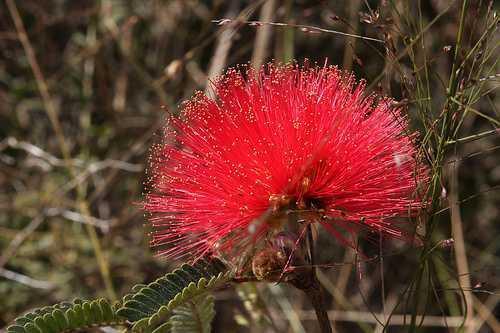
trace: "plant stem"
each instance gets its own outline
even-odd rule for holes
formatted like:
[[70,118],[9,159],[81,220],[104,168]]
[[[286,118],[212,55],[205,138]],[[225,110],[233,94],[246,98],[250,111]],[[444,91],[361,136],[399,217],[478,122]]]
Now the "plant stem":
[[321,331],[323,333],[332,333],[332,328],[331,323],[327,312],[324,300],[324,293],[320,283],[316,275],[316,269],[314,263],[314,242],[312,232],[311,223],[307,227],[307,241],[309,252],[310,265],[310,270],[307,270],[296,279],[291,282],[295,287],[303,291],[309,299],[315,311]]
[[500,130],[496,129],[494,130],[487,131],[480,133],[461,138],[454,140],[449,140],[445,142],[445,145],[448,146],[454,144],[461,143],[465,143],[481,139],[488,136],[495,134],[500,133]]
[[[437,166],[431,187],[432,211],[436,211],[439,203],[439,195],[440,181],[442,174],[442,162],[444,158],[444,150],[446,143],[449,139],[451,127],[449,115],[453,113],[456,103],[452,103],[459,87],[458,72],[460,67],[458,67],[458,59],[462,42],[463,31],[465,24],[465,17],[467,6],[467,0],[463,0],[462,2],[459,26],[458,28],[453,60],[447,92],[447,99],[444,108],[444,112],[441,121],[441,128],[439,138],[436,149],[436,154],[434,164]],[[428,230],[426,230],[426,238],[424,248],[421,255],[421,260],[417,274],[416,282],[413,297],[413,312],[412,310],[409,332],[413,333],[417,331],[417,319],[419,306],[422,302],[422,298],[428,296],[420,292],[422,288],[424,270],[429,256],[428,250],[431,242],[434,225],[431,219],[428,223]]]
[[311,271],[307,271],[296,279],[289,282],[298,289],[302,290],[310,301],[315,311],[318,321],[320,328],[321,333],[332,333],[332,328],[331,323],[326,308],[324,300],[324,293],[322,288],[316,276],[315,268],[311,267]]
[[327,313],[323,295],[323,291],[317,279],[314,284],[315,286],[312,288],[304,291],[309,299],[315,311],[317,317],[321,332],[324,333],[331,333],[332,331],[330,320]]

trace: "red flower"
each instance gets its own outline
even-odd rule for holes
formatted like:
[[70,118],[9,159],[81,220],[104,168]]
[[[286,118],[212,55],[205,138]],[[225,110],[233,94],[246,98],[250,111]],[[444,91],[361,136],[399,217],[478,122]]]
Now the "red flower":
[[301,68],[295,65],[285,66],[269,66],[258,71],[249,69],[244,73],[231,69],[214,83],[215,101],[200,92],[184,104],[181,116],[170,120],[163,142],[152,150],[152,189],[144,204],[153,226],[152,245],[160,247],[159,253],[171,258],[188,257],[192,259],[212,251],[227,253],[240,250],[276,227],[273,217],[292,211],[311,211],[310,217],[343,242],[337,226],[354,232],[362,227],[397,238],[406,238],[400,224],[423,208],[416,187],[427,178],[427,168],[417,160],[413,134],[408,134],[407,121],[391,100],[373,95],[363,97],[364,83],[356,83],[351,74],[343,73],[332,66],[321,68]]

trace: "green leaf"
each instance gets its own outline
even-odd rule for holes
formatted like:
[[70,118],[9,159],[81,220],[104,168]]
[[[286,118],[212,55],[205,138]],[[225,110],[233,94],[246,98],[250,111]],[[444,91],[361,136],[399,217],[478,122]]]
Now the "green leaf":
[[95,323],[98,323],[104,320],[103,315],[101,308],[99,304],[99,300],[95,300],[90,303],[90,307],[91,313],[93,317]]
[[51,328],[45,321],[44,316],[41,316],[34,319],[34,321],[35,325],[38,327],[41,332],[48,333],[54,333]]
[[59,331],[63,331],[66,330],[69,326],[67,318],[65,317],[63,312],[59,309],[55,309],[52,313],[52,315],[54,319],[57,323],[59,328]]
[[170,322],[166,322],[156,328],[152,333],[167,333],[171,332],[171,326]]
[[20,326],[16,324],[13,324],[7,328],[7,332],[10,333],[25,333],[25,330],[23,326]]
[[140,291],[143,287],[146,287],[146,284],[138,284],[134,285],[131,289],[132,289],[132,292],[136,293]]
[[43,321],[45,324],[45,325],[49,327],[50,331],[55,333],[61,331],[57,322],[52,315],[52,313],[48,313],[43,316]]
[[133,331],[150,332],[210,332],[211,322],[214,316],[214,302],[210,292],[229,281],[232,274],[220,260],[216,259],[206,260],[198,260],[194,265],[184,264],[179,268],[147,285],[138,285],[132,288],[133,293],[126,295],[121,302],[111,305],[106,299],[88,300],[76,299],[72,302],[62,302],[57,304],[36,309],[16,319],[13,325],[7,327],[7,333],[54,333],[83,330],[96,326],[118,326],[125,325],[127,321],[132,324]]
[[168,295],[164,297],[171,299],[170,298],[174,298],[176,294],[182,291],[183,287],[182,285],[178,285],[172,280],[168,279],[169,275],[166,276],[157,280],[148,286],[151,288],[155,290],[159,290],[154,288],[156,283],[158,284],[167,291]]
[[74,320],[75,318],[76,327],[80,327],[85,321],[85,314],[83,310],[83,307],[81,303],[77,303],[73,308],[75,315]]
[[106,300],[102,299],[101,298],[98,302],[101,309],[103,321],[110,322],[114,321],[115,319],[115,312],[111,305]]
[[140,288],[132,288],[138,291],[134,294],[130,294],[124,297],[123,305],[116,313],[133,323],[133,331],[172,332],[210,332],[211,322],[215,314],[213,297],[209,293],[227,282],[231,277],[231,273],[223,263],[217,259],[207,260],[203,259],[198,261],[193,265],[184,264],[179,268],[149,284]]
[[25,314],[25,316],[21,317],[18,317],[15,321],[16,324],[20,326],[23,326],[28,323],[32,321],[32,319],[28,319]]
[[79,327],[79,322],[77,316],[77,315],[74,309],[68,309],[65,314],[65,316],[67,319],[69,328],[72,328]]
[[157,305],[161,305],[164,299],[164,297],[154,289],[147,287],[145,287],[141,289],[141,293],[148,297],[150,299]]
[[129,321],[131,322],[135,322],[148,317],[148,315],[144,313],[132,308],[126,307],[128,305],[124,305],[124,308],[119,309],[119,314],[120,316],[125,318]]
[[134,298],[134,301],[139,302],[140,302],[142,306],[146,306],[148,310],[148,313],[154,313],[161,305],[161,303],[157,303],[146,294],[143,291],[144,287],[139,293],[138,292]]
[[194,299],[179,307],[174,310],[172,315],[168,322],[171,326],[171,333],[185,333],[190,332],[195,333],[207,333],[211,332],[211,323],[215,315],[214,304],[214,299],[212,295],[205,294],[194,298]]
[[83,320],[85,322],[90,323],[94,323],[95,321],[95,317],[93,313],[92,314],[91,303],[89,302],[85,302],[82,304]]
[[32,323],[27,323],[24,327],[27,333],[43,333],[39,328]]
[[14,324],[7,328],[7,333],[55,333],[85,329],[94,326],[111,326],[122,325],[126,322],[116,315],[116,310],[111,306],[109,302],[103,299],[89,301],[75,300],[73,303],[69,302],[63,302],[50,306],[36,309],[16,319]]

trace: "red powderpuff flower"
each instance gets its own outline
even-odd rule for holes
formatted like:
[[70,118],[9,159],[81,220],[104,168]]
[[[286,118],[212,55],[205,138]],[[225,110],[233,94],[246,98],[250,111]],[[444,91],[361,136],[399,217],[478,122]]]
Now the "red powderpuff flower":
[[397,238],[407,238],[400,224],[424,206],[416,193],[418,185],[427,179],[427,168],[417,160],[413,134],[409,134],[407,121],[393,101],[373,95],[363,96],[365,83],[356,83],[352,75],[331,67],[268,66],[257,71],[250,68],[243,73],[232,69],[214,83],[215,100],[199,92],[183,105],[181,117],[171,117],[165,132],[164,141],[154,147],[151,161],[152,189],[146,198],[145,207],[153,227],[152,245],[160,247],[159,253],[170,258],[186,257],[193,259],[210,252],[234,255],[275,227],[271,217],[289,210],[312,210],[318,213],[314,219],[339,240],[345,242],[337,227],[354,232],[362,227]]

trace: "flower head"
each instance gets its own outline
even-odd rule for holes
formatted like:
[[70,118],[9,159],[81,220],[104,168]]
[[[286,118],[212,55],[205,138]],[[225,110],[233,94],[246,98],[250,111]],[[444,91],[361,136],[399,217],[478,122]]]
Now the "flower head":
[[291,212],[309,212],[308,218],[320,224],[337,239],[345,241],[337,227],[353,231],[362,227],[397,238],[406,238],[401,224],[422,209],[422,202],[416,193],[418,185],[427,178],[427,168],[417,159],[413,133],[409,135],[407,121],[391,99],[364,95],[364,84],[356,82],[352,74],[342,72],[332,66],[322,68],[293,65],[269,65],[258,70],[250,69],[243,71],[232,69],[213,83],[215,100],[199,92],[182,106],[181,117],[171,117],[164,134],[163,141],[154,147],[151,161],[152,189],[146,198],[145,207],[153,227],[152,245],[160,247],[160,254],[173,258],[186,257],[194,259],[210,251],[232,253],[264,237],[270,230],[280,229],[284,216]]

